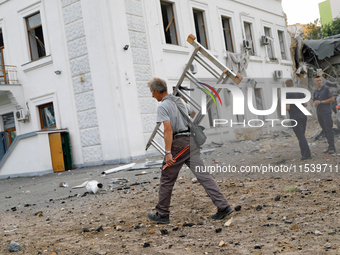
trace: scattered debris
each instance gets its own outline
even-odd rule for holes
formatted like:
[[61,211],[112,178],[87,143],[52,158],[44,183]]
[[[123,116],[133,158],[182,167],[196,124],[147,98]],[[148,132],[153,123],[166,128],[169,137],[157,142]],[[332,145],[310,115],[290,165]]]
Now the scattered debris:
[[222,230],[222,228],[219,228],[215,229],[216,234],[217,233],[220,233]]
[[294,230],[299,229],[298,225],[296,224],[292,226],[291,229]]
[[9,246],[8,250],[11,252],[16,252],[21,250],[21,247],[19,243],[15,242],[12,241]]
[[192,180],[192,183],[198,183],[198,181],[196,177],[195,176]]
[[69,185],[65,182],[60,182],[59,185],[59,187],[69,187]]
[[236,212],[237,211],[240,211],[241,210],[241,206],[239,205],[234,208]]
[[87,192],[95,194],[103,187],[103,184],[98,182],[99,181],[93,180],[91,181],[86,181],[82,184],[71,188],[74,189],[81,188],[86,187],[84,188],[88,191]]
[[259,244],[255,244],[254,247],[254,249],[261,249],[262,248]]
[[162,235],[168,235],[169,233],[167,229],[161,229],[160,231]]
[[219,243],[219,247],[223,247],[227,245],[227,243],[225,243],[222,239]]
[[233,223],[233,217],[229,219],[224,225],[226,227],[231,227]]
[[322,235],[322,233],[320,231],[316,230],[315,233],[315,235]]

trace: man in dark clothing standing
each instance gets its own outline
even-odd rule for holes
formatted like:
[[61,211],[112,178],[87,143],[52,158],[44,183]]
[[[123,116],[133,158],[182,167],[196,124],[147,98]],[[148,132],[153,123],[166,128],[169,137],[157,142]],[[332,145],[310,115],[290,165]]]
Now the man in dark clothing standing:
[[[188,115],[188,110],[183,100],[167,92],[167,83],[162,79],[154,77],[147,83],[153,96],[160,104],[157,110],[157,123],[162,122],[164,126],[165,158],[165,162],[168,167],[162,171],[159,188],[159,198],[156,207],[157,213],[149,212],[147,216],[152,221],[162,224],[167,224],[170,222],[169,217],[169,210],[173,186],[174,186],[180,170],[184,163],[188,166],[202,185],[214,204],[218,209],[216,214],[211,215],[211,219],[219,220],[232,213],[233,209],[222,193],[217,183],[209,172],[197,171],[197,169],[204,169],[204,163],[200,156],[200,149],[190,137],[190,131],[184,118],[178,108]],[[188,144],[190,149],[185,152],[175,161],[173,159],[178,153],[184,149]]]
[[327,138],[328,144],[328,149],[325,150],[324,153],[333,154],[336,152],[334,141],[334,136],[332,128],[333,127],[333,123],[331,107],[331,103],[335,100],[330,88],[322,84],[322,80],[321,76],[314,76],[314,82],[318,89],[314,91],[313,98],[314,104],[317,108],[317,114],[319,123],[321,127]]
[[[289,111],[290,119],[296,120],[297,124],[296,123],[292,121],[293,130],[296,135],[298,139],[302,157],[301,156],[301,160],[304,160],[311,159],[311,153],[305,135],[306,128],[307,122],[307,116],[294,104],[290,104],[292,105],[286,105],[286,110],[288,110]],[[305,98],[305,95],[302,93],[295,93],[291,92],[286,94],[286,98],[288,99],[301,98]],[[286,87],[294,87],[294,83],[292,79],[289,79],[285,81]],[[306,102],[303,106],[307,106]]]

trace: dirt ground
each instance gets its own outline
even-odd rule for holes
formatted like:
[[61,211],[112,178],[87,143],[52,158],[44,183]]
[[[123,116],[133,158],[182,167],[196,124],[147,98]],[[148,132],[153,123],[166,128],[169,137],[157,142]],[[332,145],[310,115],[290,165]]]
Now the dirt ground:
[[[201,154],[207,166],[229,166],[239,170],[244,166],[272,167],[278,171],[289,167],[291,172],[255,173],[234,173],[222,172],[213,174],[222,191],[233,207],[241,208],[222,221],[213,221],[210,216],[216,209],[200,184],[192,182],[192,175],[189,169],[183,168],[173,190],[170,221],[169,225],[158,225],[150,222],[146,216],[147,212],[153,210],[157,201],[160,169],[146,169],[147,174],[142,176],[148,183],[117,189],[119,185],[109,188],[109,181],[113,178],[131,176],[128,186],[140,171],[123,171],[102,177],[97,169],[86,173],[104,184],[104,190],[98,195],[77,196],[86,190],[74,190],[70,187],[80,179],[74,181],[75,175],[70,174],[67,180],[71,185],[65,188],[56,187],[55,183],[63,179],[57,178],[43,197],[35,197],[29,185],[18,190],[13,179],[0,181],[1,187],[9,187],[5,190],[1,188],[0,199],[4,206],[0,216],[0,254],[133,254],[334,254],[340,254],[340,226],[339,219],[340,203],[339,196],[340,190],[337,170],[340,154],[328,155],[322,153],[327,146],[325,137],[315,141],[308,140],[312,152],[313,160],[301,161],[297,139],[278,132],[277,135],[255,141],[229,142],[221,146],[215,144],[205,145],[205,149],[215,149]],[[320,129],[316,121],[311,119],[308,124],[307,138],[314,136]],[[8,252],[11,241],[20,243],[21,250],[17,252]],[[22,185],[33,182],[31,178],[17,178]],[[339,138],[335,137],[336,146],[340,153]],[[233,223],[228,227],[224,224],[231,219]],[[15,199],[19,195],[24,198],[19,202]],[[267,148],[265,153],[259,149]],[[53,174],[51,178],[61,177]],[[41,177],[35,177],[36,182]],[[10,181],[12,186],[6,186]],[[18,210],[12,211],[13,206]]]

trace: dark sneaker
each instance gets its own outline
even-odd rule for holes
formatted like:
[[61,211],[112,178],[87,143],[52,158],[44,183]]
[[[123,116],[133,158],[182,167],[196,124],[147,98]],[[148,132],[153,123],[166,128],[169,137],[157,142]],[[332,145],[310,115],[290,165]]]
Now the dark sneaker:
[[324,150],[324,153],[328,153],[329,151],[329,149]]
[[230,206],[226,207],[223,211],[219,211],[219,209],[216,214],[211,215],[211,218],[215,220],[220,220],[222,219],[233,212],[235,210]]
[[337,151],[336,150],[330,149],[329,151],[328,149],[328,154],[333,154]]
[[304,157],[304,156],[299,159],[304,160],[312,159],[312,157],[311,156],[307,157]]
[[164,216],[161,217],[158,213],[158,212],[156,213],[148,212],[147,216],[150,220],[160,224],[168,224],[170,223],[169,216],[170,215]]

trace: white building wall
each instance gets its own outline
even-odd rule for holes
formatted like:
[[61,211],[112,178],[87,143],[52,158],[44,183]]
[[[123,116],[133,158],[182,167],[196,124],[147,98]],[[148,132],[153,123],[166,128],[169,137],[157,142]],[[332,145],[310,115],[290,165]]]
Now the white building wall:
[[[258,84],[281,86],[284,82],[272,80],[274,70],[282,70],[284,79],[292,77],[290,53],[290,45],[280,0],[247,1],[229,0],[205,0],[193,1],[173,0],[176,24],[179,45],[166,44],[164,36],[160,0],[127,0],[121,1],[103,0],[99,1],[87,0],[40,0],[13,0],[0,3],[0,24],[4,37],[6,64],[17,66],[19,83],[22,84],[24,97],[30,111],[30,123],[15,122],[18,135],[40,130],[38,106],[45,103],[54,102],[57,129],[68,129],[71,140],[74,166],[81,166],[111,163],[127,162],[136,157],[143,157],[156,151],[151,148],[145,153],[145,145],[155,125],[157,105],[146,85],[147,81],[154,75],[167,79],[170,93],[182,72],[194,48],[186,40],[189,34],[195,34],[195,30],[192,12],[193,8],[204,11],[209,51],[223,63],[226,63],[227,55],[224,44],[221,16],[230,17],[234,49],[237,54],[243,51],[242,42],[244,38],[243,21],[253,23],[254,44],[256,55],[251,56],[246,78],[268,78],[265,82]],[[30,62],[27,35],[24,18],[40,10],[47,54],[44,58]],[[273,35],[274,53],[278,60],[273,63],[266,58],[266,48],[260,45],[260,38],[264,33],[263,26],[271,27]],[[278,41],[277,30],[285,31],[285,48],[287,60],[281,60]],[[14,111],[5,98],[0,103],[0,114]],[[202,80],[210,77],[199,65],[197,76]],[[61,75],[55,75],[55,70],[62,70]],[[209,133],[214,134],[218,130],[210,129]],[[184,80],[185,86],[190,84],[189,80]],[[253,117],[246,112],[246,118]],[[129,46],[128,50],[123,49],[125,45]],[[208,124],[207,117],[203,123]],[[271,95],[263,94],[264,98]]]

